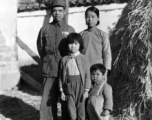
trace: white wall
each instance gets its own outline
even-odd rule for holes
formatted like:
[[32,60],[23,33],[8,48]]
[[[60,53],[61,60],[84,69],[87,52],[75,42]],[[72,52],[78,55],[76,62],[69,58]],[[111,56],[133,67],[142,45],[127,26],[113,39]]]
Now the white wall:
[[0,48],[0,90],[3,89],[11,89],[16,86],[19,81],[20,77],[20,74],[18,66],[17,56],[16,45],[16,41],[17,17],[17,0],[9,1],[11,0],[0,0],[0,45],[1,43]]
[[[36,43],[37,37],[39,31],[42,26],[47,24],[50,21],[52,21],[52,19],[50,15],[50,12],[48,11],[42,10],[44,11],[26,12],[22,13],[18,13],[17,22],[17,34],[20,39],[26,44],[36,53],[37,53]],[[127,4],[113,4],[109,5],[96,6],[100,11],[100,28],[108,33],[109,33],[109,30],[113,28],[120,16],[123,9],[126,5]],[[87,28],[85,21],[84,13],[87,8],[88,7],[76,7],[72,8],[69,8],[69,20],[68,18],[69,25],[73,26],[75,28],[76,32],[79,32]],[[21,66],[25,65],[36,64],[36,62],[24,51],[18,47],[19,62]]]
[[15,41],[16,35],[16,24],[17,8],[17,0],[12,1],[6,0],[0,0],[0,31],[1,31],[3,36],[5,39],[5,45],[8,46],[13,46],[15,44],[16,40]]
[[[110,5],[106,5],[96,6],[100,11],[100,23],[99,28],[103,30],[108,33],[109,33],[109,28],[113,28],[115,23],[116,23],[119,18],[119,16],[120,16],[123,9],[126,5],[127,4],[112,4]],[[78,32],[79,32],[87,28],[86,24],[85,23],[85,10],[88,8],[86,7],[78,7],[74,8],[70,8],[69,11],[69,24],[73,26],[76,30]]]

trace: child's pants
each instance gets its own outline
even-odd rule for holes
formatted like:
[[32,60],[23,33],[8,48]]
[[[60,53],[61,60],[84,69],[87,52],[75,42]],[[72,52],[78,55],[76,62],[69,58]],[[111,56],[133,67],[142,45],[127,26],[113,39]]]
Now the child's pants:
[[87,105],[87,110],[90,120],[109,120],[109,115],[107,116],[101,116],[101,114],[103,111],[103,105],[104,101],[103,97],[99,96],[92,96],[90,97],[89,97]]
[[68,76],[66,80],[66,82],[64,86],[64,92],[66,96],[66,100],[68,111],[68,115],[69,113],[70,120],[85,120],[85,101],[81,101],[81,98],[84,91],[84,86],[83,88],[82,81],[80,75],[75,75],[77,76]]

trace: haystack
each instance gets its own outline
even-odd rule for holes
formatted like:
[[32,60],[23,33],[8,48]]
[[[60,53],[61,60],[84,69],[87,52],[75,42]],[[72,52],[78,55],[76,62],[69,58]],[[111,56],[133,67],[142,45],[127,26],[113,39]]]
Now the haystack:
[[112,76],[114,95],[114,111],[118,118],[119,114],[119,119],[124,120],[149,120],[151,116],[152,104],[152,0],[131,0],[127,5],[122,12],[122,15],[119,20],[110,38],[112,50],[113,60]]

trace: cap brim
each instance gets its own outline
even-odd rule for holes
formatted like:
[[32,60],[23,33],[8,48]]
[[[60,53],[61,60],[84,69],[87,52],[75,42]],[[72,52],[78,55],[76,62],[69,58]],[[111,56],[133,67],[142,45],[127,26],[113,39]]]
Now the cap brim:
[[53,5],[52,8],[57,7],[61,7],[65,8],[65,6],[61,5]]

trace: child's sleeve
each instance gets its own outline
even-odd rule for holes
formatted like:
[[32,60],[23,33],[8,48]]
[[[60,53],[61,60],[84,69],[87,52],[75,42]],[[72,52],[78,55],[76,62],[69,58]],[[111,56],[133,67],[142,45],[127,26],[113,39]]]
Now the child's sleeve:
[[85,83],[84,87],[86,90],[90,90],[91,86],[90,73],[90,65],[88,59],[86,57],[86,68],[85,77],[85,81],[84,85]]
[[59,81],[59,90],[62,91],[63,91],[62,84],[63,86],[63,60],[62,58],[59,64],[59,71],[58,75]]
[[110,85],[106,84],[103,86],[103,92],[104,100],[104,104],[103,109],[109,110],[112,111],[113,109],[113,100],[112,89]]

